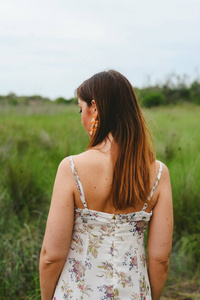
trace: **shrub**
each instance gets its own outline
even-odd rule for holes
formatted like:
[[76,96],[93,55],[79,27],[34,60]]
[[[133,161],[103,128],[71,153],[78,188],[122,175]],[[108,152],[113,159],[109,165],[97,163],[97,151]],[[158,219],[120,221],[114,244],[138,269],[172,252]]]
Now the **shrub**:
[[8,104],[13,105],[17,105],[17,97],[14,93],[10,93],[7,97]]
[[145,96],[143,100],[143,102],[144,106],[149,107],[155,106],[164,105],[166,104],[166,100],[163,94],[161,93],[155,92],[151,92],[151,93]]
[[61,97],[57,98],[55,101],[55,103],[60,104],[67,104],[68,102],[65,98]]
[[196,81],[194,81],[191,86],[190,90],[191,94],[191,97],[196,104],[200,104],[200,82]]

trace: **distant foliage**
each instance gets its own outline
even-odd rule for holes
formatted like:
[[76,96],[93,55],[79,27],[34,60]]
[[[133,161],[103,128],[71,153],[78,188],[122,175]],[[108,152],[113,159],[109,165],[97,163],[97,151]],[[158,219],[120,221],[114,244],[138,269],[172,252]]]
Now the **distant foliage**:
[[199,104],[200,104],[200,83],[198,81],[194,81],[191,85],[190,90],[191,98],[192,98],[194,103]]
[[0,95],[0,104],[5,105],[9,104],[10,105],[28,105],[30,106],[47,104],[51,105],[52,104],[69,104],[74,103],[75,105],[78,101],[78,99],[77,98],[73,98],[67,99],[63,97],[59,97],[54,100],[48,99],[50,98],[39,96],[41,95],[25,96],[17,96],[17,95],[13,93],[9,93],[9,94],[4,96]]
[[[140,88],[135,87],[134,89],[141,103],[146,107],[152,107],[156,106],[165,105],[177,104],[183,102],[189,102],[197,104],[200,104],[200,79],[195,79],[192,83],[188,83],[188,79],[187,76],[180,76],[173,74],[168,76],[165,82],[161,84],[151,85],[138,89]],[[77,97],[68,98],[60,97],[53,100],[38,95],[28,96],[17,96],[15,93],[11,93],[5,96],[0,96],[0,104],[21,105],[28,105],[32,106],[37,105],[48,104],[50,105],[55,103],[60,105],[65,104],[77,104],[78,100]]]
[[149,107],[163,105],[167,104],[166,103],[166,99],[164,95],[162,93],[158,92],[151,92],[151,93],[146,95],[143,100],[143,102],[144,106]]
[[62,97],[57,98],[54,102],[57,104],[67,104],[76,103],[77,102],[77,98],[74,98],[66,99]]
[[149,107],[161,105],[166,105],[177,104],[183,102],[189,102],[193,103],[200,104],[200,80],[198,79],[189,84],[186,76],[181,77],[173,74],[162,84],[158,84],[153,86],[149,86],[140,89],[136,89],[136,94],[138,95],[141,102],[144,106]]
[[55,102],[55,103],[60,104],[67,104],[67,99],[63,98],[64,97],[60,97],[56,99]]

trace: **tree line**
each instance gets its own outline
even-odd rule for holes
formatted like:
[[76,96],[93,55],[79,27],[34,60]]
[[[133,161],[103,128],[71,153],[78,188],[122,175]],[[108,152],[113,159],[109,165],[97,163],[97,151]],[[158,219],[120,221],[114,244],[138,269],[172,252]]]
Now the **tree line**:
[[[166,105],[177,104],[183,102],[188,102],[198,104],[200,104],[200,80],[196,79],[188,85],[186,76],[182,77],[176,75],[172,75],[162,84],[148,85],[148,86],[141,88],[134,87],[134,90],[142,105],[146,107],[150,107],[162,105]],[[14,93],[10,93],[4,96],[0,95],[0,104],[19,105],[33,105],[46,103],[53,104],[67,104],[65,105],[73,104],[77,104],[78,99],[75,97],[69,98],[59,97],[53,100],[49,98],[38,95],[26,96],[18,96]]]

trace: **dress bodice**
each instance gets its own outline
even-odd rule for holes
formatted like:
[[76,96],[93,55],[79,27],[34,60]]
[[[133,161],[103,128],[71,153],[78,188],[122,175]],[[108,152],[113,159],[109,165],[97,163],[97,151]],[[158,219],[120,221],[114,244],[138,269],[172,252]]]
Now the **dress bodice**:
[[[82,186],[73,162],[72,157],[70,157],[70,161],[72,169],[84,208],[85,209],[75,208],[75,213],[74,226],[71,245],[66,261],[58,282],[53,299],[56,300],[66,299],[83,300],[91,299],[98,300],[109,300],[113,299],[118,300],[151,300],[151,291],[149,281],[145,256],[144,238],[144,234],[153,212],[147,213],[145,210],[148,204],[145,204],[142,210],[138,212],[117,215],[88,209]],[[160,178],[162,170],[162,165],[160,162],[160,169],[155,183],[147,200],[150,200],[154,192]]]

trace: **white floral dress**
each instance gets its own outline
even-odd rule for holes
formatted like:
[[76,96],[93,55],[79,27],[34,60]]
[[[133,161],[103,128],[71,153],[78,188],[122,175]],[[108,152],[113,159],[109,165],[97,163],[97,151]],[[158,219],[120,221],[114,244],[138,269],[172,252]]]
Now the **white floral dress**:
[[[151,293],[145,257],[144,238],[144,233],[152,214],[145,212],[147,205],[146,203],[142,211],[132,213],[116,215],[88,209],[86,203],[82,186],[73,162],[72,157],[70,157],[70,162],[77,186],[80,192],[80,197],[85,209],[75,208],[75,217],[73,233],[70,250],[56,287],[53,300],[69,299],[78,300],[86,300],[90,299],[95,300],[129,300],[147,300],[151,299]],[[157,178],[150,194],[147,200],[150,200],[158,184],[162,170],[162,163],[160,163],[160,168]]]

